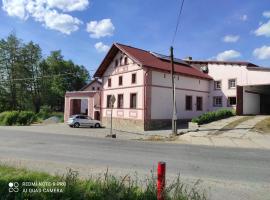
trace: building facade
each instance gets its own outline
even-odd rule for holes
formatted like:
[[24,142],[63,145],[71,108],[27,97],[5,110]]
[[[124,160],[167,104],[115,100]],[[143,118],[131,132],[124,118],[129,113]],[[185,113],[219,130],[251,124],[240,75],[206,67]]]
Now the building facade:
[[[170,61],[161,55],[140,49],[120,44],[114,44],[100,65],[94,76],[102,79],[102,92],[101,109],[102,123],[109,126],[111,114],[113,118],[113,125],[116,129],[145,130],[160,128],[171,124],[172,110],[171,67]],[[176,59],[175,64],[175,79],[176,87],[177,111],[177,116],[179,120],[188,120],[199,115],[208,110],[208,100],[211,77],[182,61]],[[110,99],[114,96],[116,101],[112,108],[110,104]]]
[[[156,53],[121,44],[115,43],[112,46],[95,73],[94,77],[102,82],[93,82],[84,87],[83,91],[75,92],[67,92],[66,97],[66,105],[67,111],[65,115],[66,120],[70,114],[74,114],[74,106],[69,106],[72,99],[76,99],[78,95],[89,94],[92,98],[87,100],[87,113],[94,118],[98,110],[103,125],[110,126],[112,116],[113,128],[121,130],[150,130],[172,125],[171,124],[173,104],[172,99],[172,88],[171,63],[169,57]],[[239,115],[252,114],[270,114],[270,68],[263,68],[248,62],[202,61],[174,59],[174,61],[177,119],[186,121],[198,116],[205,112],[212,111],[223,108],[231,109],[235,109]],[[86,113],[81,100],[80,107],[75,112]],[[73,112],[67,110],[73,107]],[[112,105],[112,98],[116,99]],[[90,91],[94,89],[99,91]]]
[[80,114],[88,115],[90,117],[94,119],[100,120],[100,112],[101,92],[102,85],[99,80],[95,79],[88,84],[79,91],[72,91],[66,92],[65,97],[65,99],[64,122],[65,120],[66,122],[71,115]]
[[222,108],[232,108],[236,109],[239,115],[258,114],[270,114],[270,68],[260,67],[251,63],[247,62],[238,62],[228,61],[224,62],[220,61],[201,61],[187,60],[187,62],[195,67],[200,70],[206,69],[211,77],[213,77],[213,81],[211,82],[210,87],[209,110],[214,110]]

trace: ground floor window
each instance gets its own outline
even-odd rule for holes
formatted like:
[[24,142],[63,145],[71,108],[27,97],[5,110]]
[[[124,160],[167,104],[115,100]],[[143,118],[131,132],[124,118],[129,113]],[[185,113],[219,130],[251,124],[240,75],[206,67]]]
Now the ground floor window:
[[107,95],[107,106],[105,107],[110,108],[111,106],[111,101],[112,95]]
[[222,96],[214,96],[213,99],[213,106],[216,107],[222,107]]
[[185,101],[186,105],[185,103],[186,107],[186,110],[191,111],[192,109],[192,96],[186,96],[186,103]]
[[236,97],[228,97],[228,106],[235,106],[237,101],[236,102]]
[[124,102],[123,94],[118,94],[117,105],[118,108],[123,108],[123,100]]
[[130,108],[135,109],[137,106],[137,94],[135,93],[131,93],[130,96]]
[[196,97],[196,110],[198,111],[202,111],[203,109],[203,98],[201,97]]

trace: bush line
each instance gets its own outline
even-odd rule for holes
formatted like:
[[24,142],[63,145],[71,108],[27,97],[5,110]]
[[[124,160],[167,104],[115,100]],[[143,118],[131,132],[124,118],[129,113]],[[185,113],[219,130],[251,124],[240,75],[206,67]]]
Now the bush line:
[[220,109],[220,110],[209,112],[207,112],[203,114],[198,117],[192,119],[192,122],[197,123],[200,125],[212,122],[218,120],[227,118],[235,115],[235,111],[231,109]]

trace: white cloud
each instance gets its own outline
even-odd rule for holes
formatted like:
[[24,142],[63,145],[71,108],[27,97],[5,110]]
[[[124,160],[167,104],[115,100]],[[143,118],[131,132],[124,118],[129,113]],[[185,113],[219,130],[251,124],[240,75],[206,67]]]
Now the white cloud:
[[79,28],[79,26],[82,22],[78,19],[71,16],[67,14],[58,13],[56,10],[52,10],[45,13],[44,19],[44,23],[45,27],[50,28],[48,29],[56,30],[69,35],[70,34],[73,32],[78,30]]
[[226,50],[226,51],[219,53],[216,57],[217,60],[220,61],[224,61],[233,59],[237,58],[241,56],[241,53],[237,51],[233,50]]
[[243,21],[247,21],[248,17],[245,13],[244,15],[240,16],[240,20]]
[[86,9],[89,4],[89,1],[87,0],[47,0],[47,2],[48,6],[52,8],[56,8],[60,9],[64,11],[80,11]]
[[99,42],[95,44],[95,48],[96,48],[98,52],[107,52],[108,51],[110,47],[109,46],[102,43],[103,42]]
[[107,36],[112,36],[115,29],[114,25],[112,24],[111,19],[104,19],[100,21],[89,21],[91,22],[87,23],[87,26],[86,31],[90,33],[90,37],[95,38],[99,38]]
[[26,0],[2,0],[2,9],[10,16],[17,17],[21,19],[27,19],[27,13],[25,7],[25,6],[27,2]]
[[230,43],[237,42],[239,40],[240,36],[236,35],[226,35],[225,37],[224,35],[223,41],[226,42]]
[[3,4],[2,9],[7,12],[7,14],[11,16],[15,16],[26,20],[28,17],[32,17],[35,21],[42,22],[43,26],[49,29],[56,30],[62,33],[66,34],[70,34],[75,31],[79,30],[79,25],[83,23],[79,19],[68,14],[63,13],[53,8],[56,8],[65,11],[69,11],[80,10],[85,9],[88,5],[88,0],[71,0],[67,1],[63,0],[2,0]]
[[258,36],[263,36],[270,37],[270,19],[268,22],[261,24],[259,28],[256,30],[255,29],[255,34]]
[[263,16],[267,18],[270,18],[270,11],[265,11],[264,13],[263,11]]
[[262,60],[266,59],[270,59],[270,46],[265,46],[265,45],[259,48],[254,49],[253,54],[256,58]]

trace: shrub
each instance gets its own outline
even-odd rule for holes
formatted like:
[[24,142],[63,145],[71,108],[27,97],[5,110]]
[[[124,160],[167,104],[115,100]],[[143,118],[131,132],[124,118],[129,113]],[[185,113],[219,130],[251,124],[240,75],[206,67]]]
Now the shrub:
[[230,109],[221,109],[216,111],[210,112],[208,112],[203,114],[198,117],[192,119],[192,122],[196,123],[200,124],[198,125],[209,123],[218,120],[230,117],[235,115],[235,111]]
[[52,111],[50,107],[46,105],[45,105],[41,107],[40,111],[37,115],[37,118],[39,118],[43,120],[49,118],[50,116],[50,114]]
[[32,124],[35,120],[36,116],[35,118],[35,113],[31,111],[21,111],[19,114],[18,118],[17,119],[17,124],[20,125],[28,125]]
[[36,120],[35,115],[33,112],[29,111],[20,111],[22,112],[16,111],[5,111],[7,112],[0,113],[0,125],[10,126],[15,125],[29,125],[35,121]]
[[9,111],[2,113],[3,117],[2,118],[2,123],[0,124],[10,126],[12,125],[14,125],[18,122],[17,121],[19,115],[19,111]]

